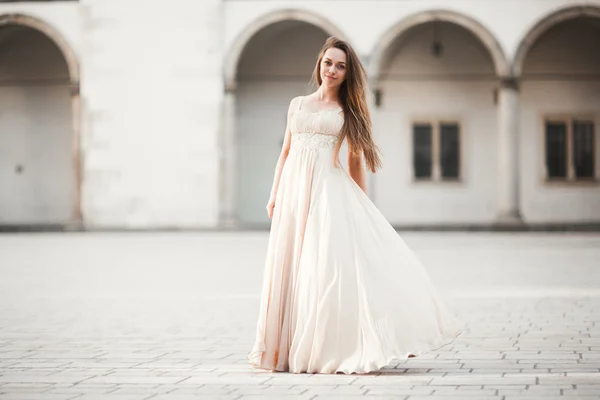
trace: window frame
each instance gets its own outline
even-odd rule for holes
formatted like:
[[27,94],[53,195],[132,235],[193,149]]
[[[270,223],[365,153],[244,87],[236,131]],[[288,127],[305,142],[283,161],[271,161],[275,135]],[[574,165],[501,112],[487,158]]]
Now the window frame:
[[[460,184],[465,182],[464,176],[465,166],[465,142],[464,125],[461,118],[455,117],[434,118],[430,117],[418,117],[410,119],[410,141],[411,163],[411,179],[414,184]],[[430,178],[417,178],[415,173],[414,162],[415,162],[414,155],[415,144],[414,139],[414,127],[417,125],[425,125],[430,124],[432,128],[432,164],[431,169],[432,173]],[[458,163],[459,173],[457,178],[443,178],[441,160],[441,124],[455,124],[458,128],[458,139],[459,143],[458,148]]]
[[[544,113],[542,116],[541,130],[542,152],[542,157],[541,179],[545,185],[554,186],[583,186],[598,185],[600,182],[600,135],[598,131],[600,127],[598,114],[594,112],[579,112],[571,113],[565,112],[563,113]],[[574,143],[573,122],[578,120],[592,123],[594,128],[594,133],[593,156],[594,162],[593,177],[589,178],[577,178],[575,172],[574,157],[573,153]],[[547,150],[548,143],[546,139],[546,125],[548,122],[553,123],[564,123],[566,127],[566,178],[553,178],[549,177],[548,169],[546,164]]]

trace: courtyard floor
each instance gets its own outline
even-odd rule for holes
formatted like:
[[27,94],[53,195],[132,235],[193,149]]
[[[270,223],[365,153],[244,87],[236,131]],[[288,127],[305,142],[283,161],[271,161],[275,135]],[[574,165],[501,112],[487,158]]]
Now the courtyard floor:
[[448,305],[463,325],[463,334],[450,345],[417,358],[394,362],[379,372],[366,375],[323,375],[274,373],[252,370],[245,358],[253,343],[268,232],[191,232],[182,233],[84,233],[0,234],[0,399],[38,400],[101,399],[113,400],[262,399],[435,399],[600,399],[600,234],[567,233],[400,233],[419,256]]

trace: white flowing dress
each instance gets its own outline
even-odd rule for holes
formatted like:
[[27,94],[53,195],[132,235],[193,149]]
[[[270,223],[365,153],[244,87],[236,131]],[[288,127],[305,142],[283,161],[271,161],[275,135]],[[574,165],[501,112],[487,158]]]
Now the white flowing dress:
[[410,353],[418,356],[452,342],[461,332],[458,322],[447,309],[438,295],[425,269],[395,230],[348,173],[339,165],[333,166],[333,149],[343,122],[341,110],[312,112],[303,109],[301,98],[289,121],[292,134],[291,148],[281,173],[270,231],[255,344],[247,358],[254,367],[275,371],[319,373],[366,373],[377,370],[396,359],[406,359]]

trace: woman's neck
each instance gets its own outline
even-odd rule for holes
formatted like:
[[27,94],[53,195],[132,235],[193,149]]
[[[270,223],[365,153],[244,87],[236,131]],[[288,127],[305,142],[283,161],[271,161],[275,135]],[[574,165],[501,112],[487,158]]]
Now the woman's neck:
[[339,91],[339,87],[332,88],[328,88],[323,85],[322,85],[318,88],[317,92],[317,96],[318,100],[323,102],[326,103],[337,103],[338,101]]

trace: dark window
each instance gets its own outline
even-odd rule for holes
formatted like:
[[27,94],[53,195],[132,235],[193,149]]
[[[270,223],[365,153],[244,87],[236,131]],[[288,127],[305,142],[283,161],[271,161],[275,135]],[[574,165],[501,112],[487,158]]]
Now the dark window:
[[546,122],[546,166],[549,179],[558,178],[567,178],[567,161],[566,157],[567,153],[567,135],[566,124],[561,122]]
[[460,174],[460,161],[459,128],[457,124],[441,124],[440,129],[441,154],[440,155],[441,173],[443,179],[458,179]]
[[432,126],[429,124],[417,124],[413,126],[413,160],[414,174],[416,179],[424,179],[431,178],[432,174]]
[[595,165],[594,160],[594,150],[595,146],[594,133],[594,126],[592,122],[586,121],[573,121],[573,160],[575,175],[576,178],[593,178]]

